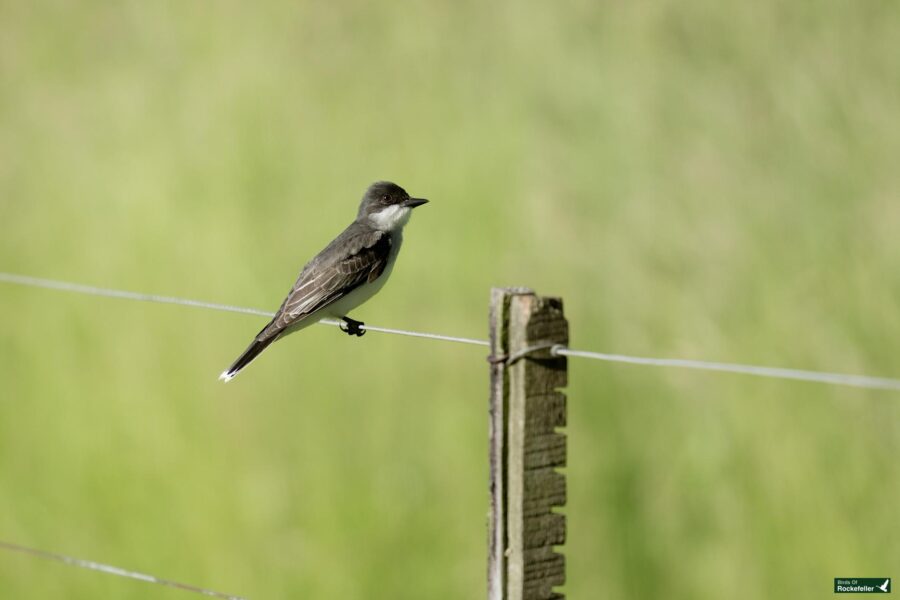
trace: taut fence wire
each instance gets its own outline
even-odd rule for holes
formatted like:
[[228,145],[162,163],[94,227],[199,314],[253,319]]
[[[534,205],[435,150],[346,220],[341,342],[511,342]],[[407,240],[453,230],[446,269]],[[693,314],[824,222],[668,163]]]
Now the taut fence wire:
[[[900,391],[900,379],[775,367],[687,359],[642,357],[577,350],[557,345],[549,351],[554,355],[647,366],[678,368],[724,372],[778,379],[796,380],[861,388]],[[112,289],[9,273],[0,272],[0,282],[18,285],[72,292],[90,295],[156,303],[173,304],[198,308],[246,314],[271,318],[275,313],[258,309],[165,296]],[[383,333],[488,347],[488,341],[479,339],[374,326],[365,324],[361,329]],[[324,319],[318,323],[337,327],[340,321]]]
[[242,597],[223,593],[187,584],[161,578],[152,575],[128,570],[122,568],[51,552],[31,548],[3,541],[0,541],[0,549],[63,563],[75,567],[142,581],[150,583],[174,588],[224,600],[247,600]]

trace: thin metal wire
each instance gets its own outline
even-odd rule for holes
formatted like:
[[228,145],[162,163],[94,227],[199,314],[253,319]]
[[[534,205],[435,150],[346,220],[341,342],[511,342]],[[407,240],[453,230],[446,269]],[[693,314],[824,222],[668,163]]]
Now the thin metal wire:
[[207,596],[228,600],[246,600],[245,598],[215,591],[191,585],[164,579],[150,575],[96,562],[31,548],[8,542],[0,541],[0,549],[6,550],[50,560],[54,560],[68,565],[84,569],[96,571],[116,576],[134,579],[154,584],[166,586]]
[[558,345],[551,349],[551,354],[557,355],[650,366],[671,367],[736,373],[771,378],[788,379],[864,388],[900,391],[900,380],[876,377],[761,366],[693,360],[661,358],[650,358],[574,350]]
[[[548,349],[551,350],[551,354],[555,355],[552,350],[562,348],[564,347],[560,344],[551,343],[543,343],[527,347],[506,357],[504,361],[508,366],[513,364],[524,358],[528,357],[532,354],[539,351]],[[488,361],[493,363],[493,360],[502,360],[504,357],[498,357],[494,359]]]
[[[158,303],[172,304],[214,310],[274,318],[275,313],[258,309],[210,302],[104,288],[73,283],[0,272],[0,282],[106,297]],[[391,334],[484,346],[489,346],[487,341],[469,338],[366,325],[362,325],[361,329]],[[324,325],[339,326],[341,321],[330,319],[323,319],[318,322]]]
[[[485,340],[431,333],[371,326],[367,325],[361,325],[361,329],[365,330],[391,334],[422,338],[481,346],[489,347],[489,342]],[[340,325],[339,321],[326,320],[324,318],[320,323],[331,325]]]
[[[773,378],[797,380],[872,389],[900,391],[900,379],[761,366],[684,359],[652,358],[576,350],[557,345],[550,352],[555,355],[651,366],[684,368],[711,371],[727,372]],[[124,291],[0,272],[0,282],[117,298],[182,305],[215,310],[272,317],[274,313],[257,309],[164,296]],[[369,331],[474,345],[488,347],[490,342],[478,339],[373,326],[363,324],[362,329]],[[340,321],[323,318],[319,323],[332,326],[340,326]]]
[[72,292],[90,295],[142,301],[190,306],[200,308],[262,316],[273,317],[274,313],[257,309],[214,303],[157,295],[103,288],[67,282],[0,272],[0,282]]

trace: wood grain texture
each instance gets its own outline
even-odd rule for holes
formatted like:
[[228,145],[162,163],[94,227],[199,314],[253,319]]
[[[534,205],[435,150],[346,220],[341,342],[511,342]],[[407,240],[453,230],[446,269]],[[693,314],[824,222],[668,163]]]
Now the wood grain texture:
[[565,583],[565,561],[553,548],[564,543],[566,535],[565,517],[553,510],[566,502],[566,478],[556,469],[566,464],[566,439],[557,429],[566,425],[566,398],[558,389],[567,384],[567,364],[564,357],[553,357],[546,346],[550,343],[568,345],[568,328],[559,299],[538,297],[530,291],[517,289],[496,289],[492,291],[491,344],[493,356],[512,356],[537,346],[545,346],[508,365],[497,360],[491,367],[491,531],[489,569],[489,600],[546,600],[563,598],[553,588]]
[[[506,562],[504,553],[506,546],[505,507],[505,450],[504,446],[506,385],[504,365],[498,360],[493,360],[490,364],[490,376],[491,386],[489,412],[489,451],[490,507],[488,526],[488,600],[503,600],[505,593],[505,578]],[[493,288],[491,294],[489,321],[489,333],[491,357],[502,357],[506,352],[506,325],[508,318],[509,295],[506,289]]]

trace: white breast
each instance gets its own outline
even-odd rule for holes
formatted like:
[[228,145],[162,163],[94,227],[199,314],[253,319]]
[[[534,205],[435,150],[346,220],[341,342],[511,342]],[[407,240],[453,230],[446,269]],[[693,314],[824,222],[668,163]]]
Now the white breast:
[[345,316],[376,294],[384,285],[392,272],[402,241],[402,226],[392,234],[391,248],[384,271],[374,282],[364,284],[354,289],[351,293],[323,309],[322,312],[332,317],[339,318]]

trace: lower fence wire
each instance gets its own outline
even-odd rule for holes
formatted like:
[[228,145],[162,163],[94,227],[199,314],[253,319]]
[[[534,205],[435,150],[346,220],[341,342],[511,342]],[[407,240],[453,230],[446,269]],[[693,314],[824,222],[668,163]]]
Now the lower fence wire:
[[31,548],[3,541],[0,541],[0,549],[41,558],[60,562],[71,566],[121,577],[134,579],[154,584],[161,585],[226,600],[246,600],[245,598],[215,591],[154,576],[96,562]]

